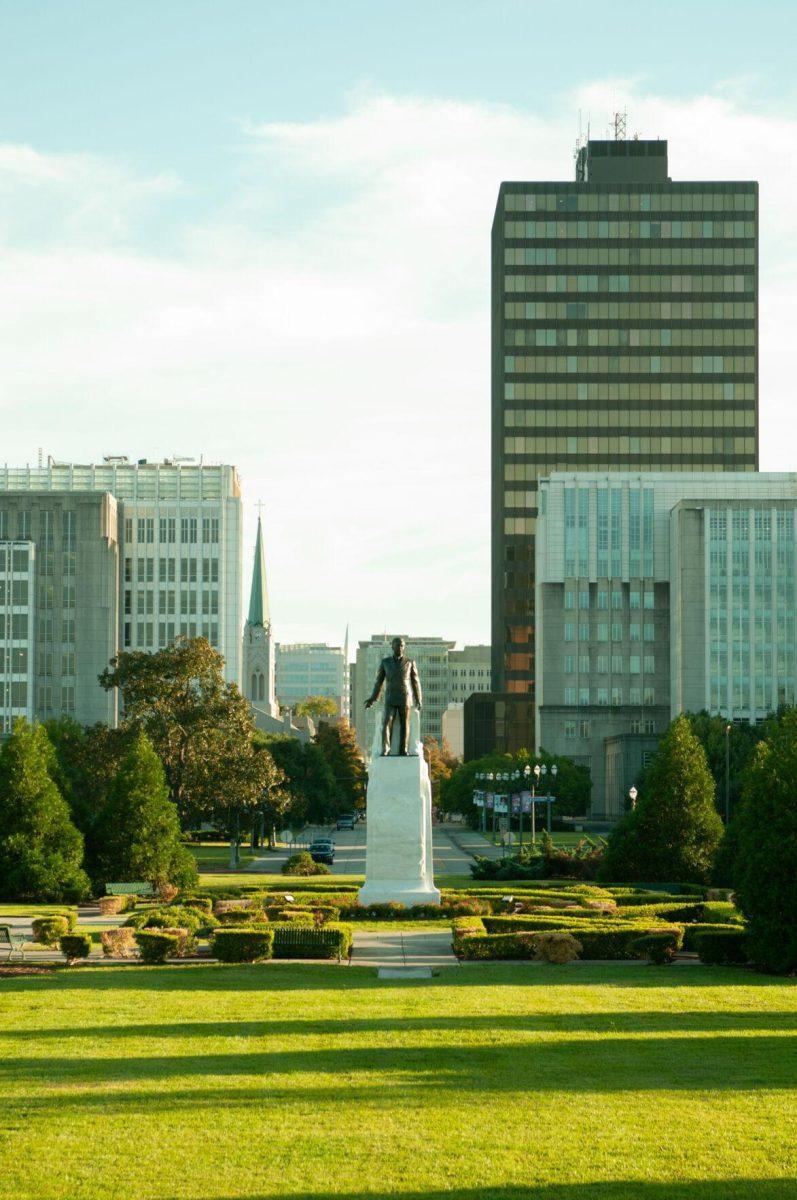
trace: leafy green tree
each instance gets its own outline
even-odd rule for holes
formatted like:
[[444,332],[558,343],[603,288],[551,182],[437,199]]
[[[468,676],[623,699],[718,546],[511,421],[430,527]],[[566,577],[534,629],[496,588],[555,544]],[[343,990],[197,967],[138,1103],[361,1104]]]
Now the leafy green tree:
[[764,969],[780,973],[794,972],[797,968],[797,788],[797,709],[783,711],[778,721],[772,723],[768,738],[757,745],[743,778],[741,801],[736,816],[729,827],[737,847],[733,862],[734,882],[738,903],[747,920],[753,960]]
[[355,733],[348,721],[341,719],[333,723],[321,722],[315,738],[315,743],[321,750],[332,773],[335,783],[334,809],[332,816],[363,806],[365,797],[365,768],[364,757],[357,743]]
[[[533,768],[535,761],[547,767],[545,782],[541,782],[539,790],[549,792],[557,798],[551,810],[553,818],[582,815],[588,811],[591,792],[591,776],[588,768],[564,756],[556,756],[543,751],[537,757],[522,749],[516,754],[492,754],[477,760],[471,760],[456,767],[449,778],[441,781],[439,806],[446,812],[461,812],[474,827],[481,821],[481,811],[473,805],[473,790],[513,791],[531,787],[533,776],[526,777],[524,773],[527,766]],[[521,775],[520,780],[490,787],[476,779],[477,775],[505,773],[511,776],[517,771]],[[553,765],[558,766],[555,781],[551,771]]]
[[296,738],[286,735],[268,735],[258,734],[266,748],[285,777],[284,788],[290,800],[285,816],[285,823],[295,827],[305,824],[323,824],[329,822],[336,810],[336,784],[334,776],[320,745],[303,743]]
[[202,638],[181,641],[153,653],[139,652],[121,653],[99,677],[104,688],[120,688],[126,724],[146,732],[162,762],[172,798],[183,821],[257,807],[267,780],[269,759],[255,752],[253,742],[254,727],[250,707],[235,685],[223,680],[223,658]]
[[435,805],[439,807],[441,784],[448,779],[461,761],[453,753],[447,739],[443,738],[442,745],[433,737],[427,735],[423,740],[423,752],[429,768],[432,790],[432,797]]
[[672,722],[662,739],[646,774],[645,789],[640,795],[635,808],[625,814],[610,834],[600,877],[610,880],[662,882],[667,881],[704,883],[709,880],[715,855],[722,837],[723,825],[715,806],[715,787],[702,746],[692,731],[689,720],[683,714]]
[[147,736],[140,730],[132,743],[109,790],[107,800],[96,824],[97,858],[97,881],[102,883],[144,880],[158,884],[169,883],[182,887],[192,886],[198,880],[195,861],[189,850],[180,843],[180,824],[176,806],[170,798],[163,767]]
[[305,716],[310,718],[316,725],[322,720],[335,718],[337,711],[337,706],[333,698],[320,696],[311,696],[299,702],[293,709],[294,713],[297,717]]
[[83,855],[83,838],[71,820],[68,806],[50,775],[54,752],[46,733],[40,725],[19,721],[0,751],[0,895],[7,900],[54,902],[72,902],[85,898],[89,891],[89,880],[81,866]]

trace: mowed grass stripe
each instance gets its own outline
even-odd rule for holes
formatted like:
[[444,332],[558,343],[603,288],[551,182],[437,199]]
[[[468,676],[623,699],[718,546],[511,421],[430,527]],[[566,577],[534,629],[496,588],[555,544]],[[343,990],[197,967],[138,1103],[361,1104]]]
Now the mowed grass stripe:
[[441,972],[434,980],[388,983],[366,971],[285,965],[260,967],[134,968],[63,972],[54,978],[7,979],[0,987],[0,1121],[6,1194],[20,1200],[94,1197],[222,1200],[342,1196],[393,1196],[570,1200],[578,1198],[658,1200],[735,1200],[736,1195],[791,1196],[797,1171],[793,1090],[797,1072],[793,1042],[797,1011],[796,984],[732,970],[633,968],[621,965],[534,968],[495,964]]

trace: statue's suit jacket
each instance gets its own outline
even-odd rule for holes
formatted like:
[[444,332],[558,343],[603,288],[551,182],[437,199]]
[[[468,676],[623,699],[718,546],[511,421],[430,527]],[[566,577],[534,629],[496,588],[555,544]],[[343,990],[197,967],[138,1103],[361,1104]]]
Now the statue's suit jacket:
[[414,702],[420,707],[422,703],[421,687],[415,662],[405,657],[396,660],[392,655],[381,661],[372,695],[373,700],[378,699],[383,684],[385,684],[385,703],[387,708],[396,707],[410,707]]

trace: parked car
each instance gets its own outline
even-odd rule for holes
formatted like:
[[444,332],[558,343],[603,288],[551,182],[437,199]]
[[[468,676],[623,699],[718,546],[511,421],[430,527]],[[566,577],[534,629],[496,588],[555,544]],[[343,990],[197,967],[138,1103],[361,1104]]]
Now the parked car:
[[335,846],[330,840],[322,839],[318,839],[311,843],[309,847],[309,852],[314,862],[332,865],[334,861]]
[[341,815],[337,820],[336,829],[339,830],[353,830],[354,828],[356,818],[353,813]]

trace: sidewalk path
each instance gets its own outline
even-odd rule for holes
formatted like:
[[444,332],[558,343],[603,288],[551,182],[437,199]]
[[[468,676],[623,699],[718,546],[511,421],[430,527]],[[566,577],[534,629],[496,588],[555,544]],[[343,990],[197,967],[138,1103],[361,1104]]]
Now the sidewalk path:
[[460,965],[451,950],[451,933],[447,930],[442,932],[419,930],[388,932],[377,932],[355,931],[351,966],[426,968]]

